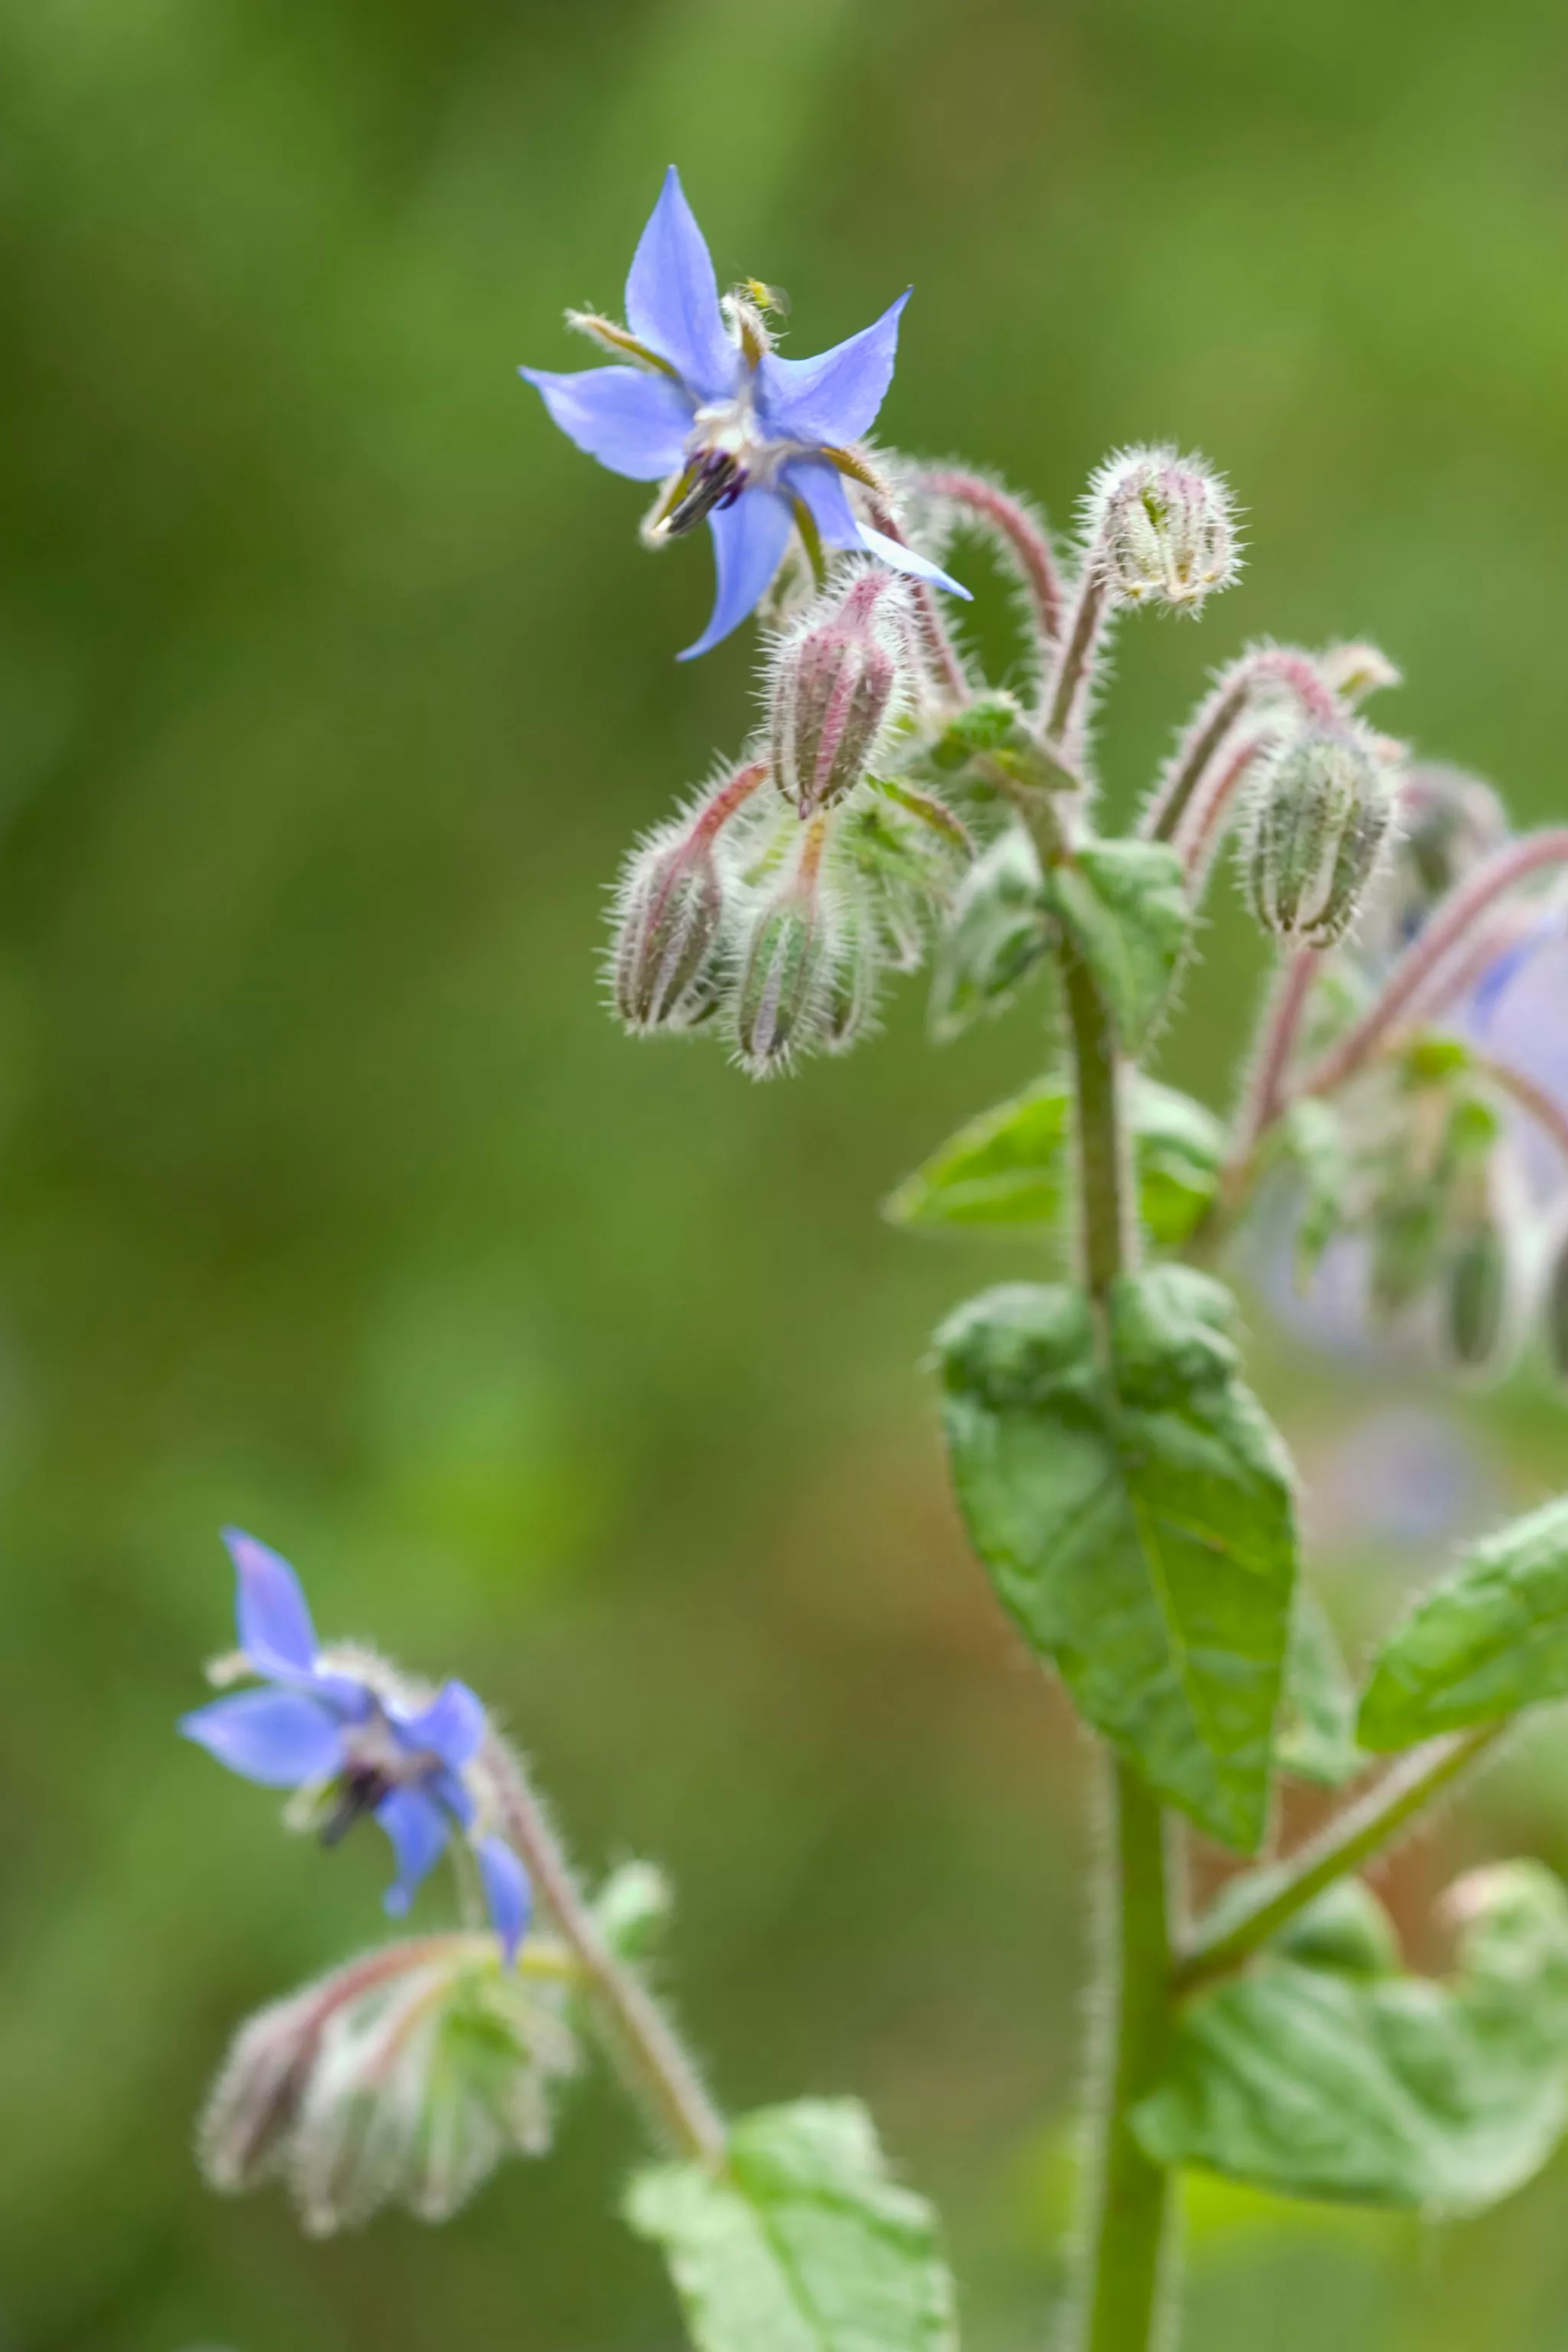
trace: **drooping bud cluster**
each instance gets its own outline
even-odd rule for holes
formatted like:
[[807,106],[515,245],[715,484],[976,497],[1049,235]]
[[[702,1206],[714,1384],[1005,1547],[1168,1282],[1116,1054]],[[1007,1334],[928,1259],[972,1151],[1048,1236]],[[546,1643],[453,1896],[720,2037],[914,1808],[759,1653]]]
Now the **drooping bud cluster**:
[[1295,736],[1260,767],[1249,792],[1241,856],[1244,892],[1258,925],[1283,943],[1326,948],[1343,936],[1354,919],[1391,836],[1395,811],[1395,784],[1367,730],[1354,724],[1312,728]]
[[[775,644],[767,683],[766,754],[727,774],[700,803],[650,836],[630,858],[618,892],[610,972],[616,1011],[632,1032],[710,1030],[726,1039],[749,1074],[763,1077],[788,1068],[805,1053],[847,1051],[872,1024],[882,975],[920,964],[933,923],[973,856],[973,842],[937,779],[934,792],[914,754],[925,748],[910,719],[915,659],[908,586],[889,572],[857,567],[837,591],[820,598]],[[952,792],[973,793],[967,776]]]
[[321,2237],[363,2222],[383,2206],[400,2204],[428,2222],[449,2219],[506,2154],[542,2155],[552,2143],[553,2086],[578,2065],[577,2042],[567,2021],[568,1972],[547,1953],[509,1972],[490,1937],[453,1933],[388,1947],[261,2011],[239,2032],[211,2095],[197,2137],[203,2168],[214,2188],[236,2194],[279,2177],[289,2183],[307,2231]]
[[1131,605],[1155,604],[1196,610],[1208,594],[1231,584],[1239,563],[1233,505],[1225,481],[1200,458],[1158,447],[1121,452],[1100,469],[1091,485],[1086,520],[1090,558],[1117,603]]

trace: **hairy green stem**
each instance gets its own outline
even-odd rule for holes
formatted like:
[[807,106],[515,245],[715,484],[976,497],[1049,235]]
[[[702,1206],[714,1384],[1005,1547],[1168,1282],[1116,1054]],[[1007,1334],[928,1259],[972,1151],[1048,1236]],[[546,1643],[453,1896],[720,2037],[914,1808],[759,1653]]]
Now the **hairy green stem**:
[[665,2013],[635,1972],[616,1958],[600,1932],[542,1803],[513,1751],[493,1737],[485,1743],[484,1760],[497,1789],[503,1825],[588,1984],[627,2083],[676,2153],[717,2168],[724,2161],[727,2129]]
[[[1092,2101],[1093,2152],[1082,2231],[1083,2285],[1078,2316],[1080,2352],[1149,2352],[1157,2325],[1172,2237],[1173,2177],[1147,2158],[1131,2131],[1130,2114],[1159,2075],[1169,2022],[1171,1904],[1164,1817],[1159,1802],[1130,1765],[1109,1760],[1114,1829],[1105,1849],[1109,1880],[1102,1897],[1103,1984]],[[1136,1263],[1137,1235],[1121,1108],[1120,1058],[1113,1028],[1089,969],[1069,947],[1062,952],[1063,982],[1076,1069],[1079,1234],[1085,1280],[1092,1298],[1103,1308],[1115,1277]]]
[[1437,1738],[1415,1750],[1291,1856],[1241,1877],[1224,1894],[1208,1920],[1200,1923],[1178,1956],[1172,1980],[1181,1992],[1234,1969],[1258,1949],[1326,1887],[1376,1853],[1510,1727],[1505,1722]]

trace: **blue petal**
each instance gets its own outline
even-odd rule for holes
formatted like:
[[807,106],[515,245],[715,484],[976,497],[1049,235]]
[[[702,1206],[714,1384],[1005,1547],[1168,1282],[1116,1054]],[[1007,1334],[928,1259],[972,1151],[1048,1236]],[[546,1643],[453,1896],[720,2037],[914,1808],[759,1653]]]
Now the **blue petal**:
[[767,354],[759,367],[759,410],[776,436],[819,445],[844,446],[867,434],[880,409],[895,368],[900,318],[910,296],[906,291],[873,325],[814,359],[795,361]]
[[474,1756],[485,1733],[486,1717],[483,1704],[468,1685],[455,1679],[447,1682],[428,1706],[414,1715],[390,1714],[393,1728],[400,1744],[410,1752],[430,1752],[454,1771],[459,1771]]
[[971,593],[931,561],[858,520],[850,505],[842,476],[827,461],[796,460],[781,467],[781,482],[808,506],[826,546],[837,549],[859,549],[877,555],[893,569],[932,583],[969,601]]
[[672,364],[700,401],[710,402],[732,395],[742,365],[738,348],[726,329],[719,301],[715,274],[707,246],[683,193],[677,169],[671,164],[655,208],[638,243],[626,287],[626,320],[634,336]]
[[238,1529],[225,1529],[223,1538],[237,1573],[237,1614],[240,1647],[258,1673],[286,1678],[311,1674],[318,1646],[310,1614],[297,1577],[289,1565],[270,1549]]
[[635,480],[652,482],[676,471],[683,462],[685,440],[691,430],[693,405],[680,386],[668,378],[629,366],[609,366],[574,373],[553,373],[523,367],[518,372],[539,391],[552,419],[577,446],[611,470]]
[[531,1912],[531,1889],[525,1868],[510,1845],[502,1838],[491,1836],[477,1841],[475,1848],[480,1866],[491,1921],[500,1938],[507,1965],[511,1966],[528,1927]]
[[467,1786],[455,1772],[443,1769],[431,1772],[424,1783],[426,1790],[441,1803],[465,1830],[471,1827],[476,1812],[475,1801]]
[[180,1718],[179,1731],[205,1748],[230,1769],[264,1786],[290,1787],[328,1777],[340,1769],[342,1751],[339,1727],[322,1703],[300,1691],[252,1689],[221,1698]]
[[710,517],[718,574],[715,604],[703,634],[677,657],[686,661],[705,653],[727,636],[754,608],[771,583],[784,552],[794,519],[788,499],[769,489],[756,488],[744,491],[735,505]]
[[407,1912],[416,1889],[444,1853],[448,1836],[447,1823],[438,1805],[422,1789],[401,1786],[389,1792],[376,1807],[376,1818],[385,1831],[393,1845],[397,1864],[397,1877],[384,1897],[384,1909],[393,1916],[402,1916]]

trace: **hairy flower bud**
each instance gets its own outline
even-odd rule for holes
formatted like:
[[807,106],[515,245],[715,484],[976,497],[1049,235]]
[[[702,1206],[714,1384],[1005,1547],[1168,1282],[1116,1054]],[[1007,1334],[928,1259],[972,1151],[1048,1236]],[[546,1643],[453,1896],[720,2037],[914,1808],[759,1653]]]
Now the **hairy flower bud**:
[[616,1011],[633,1034],[694,1025],[712,1009],[712,993],[700,986],[710,959],[721,943],[728,910],[727,878],[718,846],[720,832],[759,786],[767,771],[755,763],[732,775],[691,814],[658,829],[629,858],[618,886],[610,969]]
[[1117,603],[1197,608],[1210,593],[1226,586],[1235,579],[1239,562],[1230,495],[1222,478],[1201,459],[1162,447],[1120,453],[1102,466],[1090,486],[1088,520],[1091,557]]
[[805,819],[846,794],[858,783],[872,763],[884,725],[900,698],[904,681],[905,614],[902,590],[892,574],[881,571],[863,573],[832,608],[811,616],[784,640],[776,656],[772,688],[770,749],[775,782]]
[[577,2045],[563,2017],[567,1993],[559,1955],[540,1954],[540,1972],[504,1969],[492,1938],[450,1934],[384,1948],[260,2012],[240,2031],[214,2088],[198,2133],[202,2165],[214,2187],[232,2194],[281,2174],[293,2189],[306,2230],[317,2236],[362,2221],[382,2205],[399,2202],[426,2221],[447,2219],[506,2153],[541,2154],[551,2143],[552,2081],[575,2067]]
[[1242,855],[1242,880],[1253,913],[1263,929],[1288,943],[1325,948],[1342,936],[1353,919],[1393,828],[1394,785],[1363,729],[1311,729],[1292,739],[1264,768],[1251,793]]
[[803,832],[797,851],[771,886],[759,894],[743,947],[734,1000],[735,1038],[742,1066],[752,1076],[764,1077],[785,1071],[797,1054],[823,1042],[836,949],[834,913],[825,892],[823,870],[829,820],[820,815]]

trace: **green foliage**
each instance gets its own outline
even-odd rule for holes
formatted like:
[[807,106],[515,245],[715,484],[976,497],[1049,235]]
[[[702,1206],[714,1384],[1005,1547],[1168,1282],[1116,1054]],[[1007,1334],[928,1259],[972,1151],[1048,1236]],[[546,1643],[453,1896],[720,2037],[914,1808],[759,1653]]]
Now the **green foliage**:
[[[893,1192],[884,1212],[895,1223],[916,1228],[978,1224],[1060,1224],[1066,1213],[1071,1184],[1072,1089],[1066,1076],[1047,1077],[966,1124]],[[1139,1075],[1130,1088],[1130,1112],[1141,1219],[1152,1240],[1163,1246],[1175,1246],[1192,1232],[1215,1195],[1225,1138],[1220,1123],[1193,1098]]]
[[1316,1594],[1303,1582],[1298,1591],[1276,1754],[1279,1766],[1297,1777],[1332,1788],[1352,1778],[1366,1760],[1355,1738],[1356,1696],[1332,1627]]
[[1092,974],[1127,1054],[1136,1055],[1145,1046],[1163,1011],[1190,932],[1191,920],[1179,856],[1168,845],[1132,839],[1108,839],[1084,843],[1070,858],[1053,866],[1045,880],[1047,899]]
[[1528,1863],[1485,1874],[1469,1897],[1470,1917],[1451,1985],[1410,1976],[1368,1975],[1268,1956],[1244,1977],[1195,1998],[1180,2022],[1163,2084],[1136,2110],[1133,2123],[1147,2151],[1162,2164],[1198,2165],[1275,2191],[1457,2214],[1477,2211],[1513,2191],[1545,2163],[1568,2124],[1568,1896],[1548,1872]]
[[643,2172],[632,2183],[626,2210],[632,2227],[663,2247],[699,2352],[951,2352],[957,2342],[952,2283],[938,2249],[933,2216],[923,2200],[889,2179],[869,2118],[857,2102],[806,2101],[754,2113],[735,2124],[730,2136],[727,2175],[720,2179],[697,2164],[669,2164]]
[[1297,1549],[1289,1469],[1276,1434],[1237,1373],[1230,1296],[1219,1284],[1186,1267],[1167,1266],[1120,1280],[1110,1301],[1108,1363],[1100,1363],[1089,1303],[1073,1286],[993,1289],[958,1312],[941,1331],[945,1423],[957,1488],[972,1538],[1002,1600],[1033,1649],[1057,1664],[1082,1713],[1131,1759],[1159,1793],[1227,1846],[1253,1852],[1265,1829],[1275,1718],[1289,1633]]
[[1568,1500],[1560,1499],[1513,1523],[1473,1548],[1458,1570],[1431,1591],[1379,1648],[1360,1711],[1357,1738],[1377,1751],[1401,1748],[1437,1733],[1505,1718],[1523,1706],[1568,1695]]
[[965,875],[933,953],[928,1018],[933,1038],[948,1043],[982,1017],[1005,1010],[1047,959],[1056,937],[1056,926],[1045,898],[1037,856],[1025,830],[1015,824],[999,835]]

